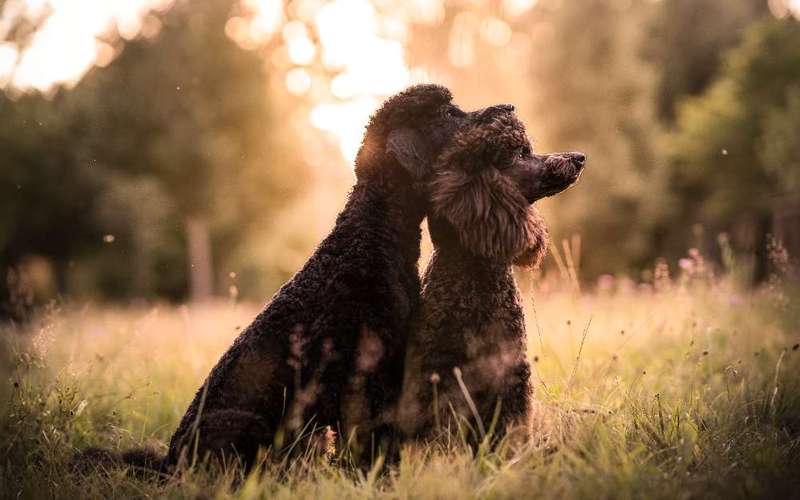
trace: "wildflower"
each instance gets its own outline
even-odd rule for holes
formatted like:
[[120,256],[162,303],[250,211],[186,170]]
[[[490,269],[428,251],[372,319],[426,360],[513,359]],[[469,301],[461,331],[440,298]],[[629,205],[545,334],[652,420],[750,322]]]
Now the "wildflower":
[[613,275],[608,274],[604,274],[599,276],[597,280],[597,286],[598,290],[606,292],[610,291],[614,288],[614,284],[615,280]]
[[668,263],[663,259],[659,259],[654,269],[653,276],[654,287],[658,291],[663,291],[668,290],[671,286],[671,282]]

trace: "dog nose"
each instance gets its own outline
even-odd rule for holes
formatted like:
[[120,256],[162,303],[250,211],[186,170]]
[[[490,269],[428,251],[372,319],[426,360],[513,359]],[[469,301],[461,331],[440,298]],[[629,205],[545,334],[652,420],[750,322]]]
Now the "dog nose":
[[586,155],[582,153],[578,152],[570,153],[572,161],[577,167],[582,168],[584,165],[586,161]]

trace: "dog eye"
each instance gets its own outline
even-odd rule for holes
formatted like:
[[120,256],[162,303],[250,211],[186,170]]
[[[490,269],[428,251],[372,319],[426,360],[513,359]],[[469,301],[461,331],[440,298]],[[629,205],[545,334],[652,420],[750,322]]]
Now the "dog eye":
[[446,108],[445,113],[447,116],[452,117],[461,117],[465,115],[465,113],[456,107],[451,106]]

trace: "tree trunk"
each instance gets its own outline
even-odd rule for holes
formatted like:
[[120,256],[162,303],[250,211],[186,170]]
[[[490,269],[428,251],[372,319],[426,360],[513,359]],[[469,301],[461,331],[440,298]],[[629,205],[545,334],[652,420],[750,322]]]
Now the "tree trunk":
[[756,286],[766,281],[769,275],[769,265],[770,267],[768,248],[768,240],[772,227],[772,217],[768,215],[760,215],[756,222],[756,226],[754,254],[753,285]]
[[213,292],[213,271],[210,238],[207,223],[202,217],[189,217],[186,222],[190,287],[190,301],[195,302],[202,302],[210,299]]

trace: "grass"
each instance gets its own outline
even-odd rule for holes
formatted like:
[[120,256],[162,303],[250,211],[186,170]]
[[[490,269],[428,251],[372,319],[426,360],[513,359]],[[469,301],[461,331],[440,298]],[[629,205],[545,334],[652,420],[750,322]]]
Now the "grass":
[[258,308],[229,302],[197,306],[114,309],[93,306],[50,308],[25,327],[4,327],[1,338],[0,494],[9,498],[102,498],[127,497],[224,498],[762,498],[800,498],[800,310],[796,295],[783,283],[755,292],[742,292],[726,280],[694,276],[672,281],[657,272],[656,286],[640,287],[618,280],[591,294],[537,284],[536,293],[525,279],[530,357],[535,368],[536,402],[534,416],[535,440],[519,448],[507,444],[473,455],[460,443],[443,441],[404,448],[400,464],[362,472],[349,466],[305,458],[286,468],[266,467],[246,476],[234,467],[213,474],[199,467],[159,482],[139,477],[124,469],[73,470],[69,465],[74,453],[92,444],[120,450],[147,443],[163,446],[211,366]]

